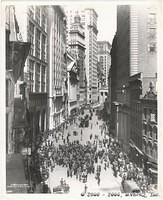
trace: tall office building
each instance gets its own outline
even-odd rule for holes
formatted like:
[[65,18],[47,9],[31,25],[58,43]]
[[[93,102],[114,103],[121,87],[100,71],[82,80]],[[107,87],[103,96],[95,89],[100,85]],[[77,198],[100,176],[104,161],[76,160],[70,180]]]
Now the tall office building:
[[[157,9],[155,5],[151,6],[145,5],[142,6],[138,5],[122,5],[117,7],[117,31],[113,41],[111,53],[112,58],[111,69],[111,99],[112,106],[111,110],[112,124],[112,128],[115,129],[115,134],[126,151],[130,150],[131,158],[139,165],[150,163],[149,164],[146,171],[149,172],[149,168],[153,167],[153,170],[157,168],[156,147],[153,146],[153,151],[149,148],[153,145],[149,142],[147,134],[151,132],[145,128],[148,127],[154,129],[151,134],[154,134],[153,138],[157,139],[157,132],[156,128],[157,121],[155,115],[157,115],[157,100],[156,93],[157,71]],[[150,93],[152,96],[149,102],[149,84],[150,86]],[[150,116],[152,123],[149,123],[149,118],[145,116]],[[155,140],[155,144],[157,147],[157,140]],[[148,123],[148,126],[145,124]]]
[[84,28],[82,24],[81,23],[81,18],[78,14],[74,16],[74,21],[71,25],[69,33],[70,40],[69,43],[69,51],[74,58],[76,59],[79,76],[78,91],[78,98],[77,98],[80,105],[86,103],[86,82],[85,61],[85,39]]
[[[157,79],[157,13],[158,13],[156,5],[150,6],[144,6],[143,9],[139,6],[131,6],[130,9],[131,30],[130,31],[130,78],[129,82],[130,94],[130,112],[131,120],[130,139],[131,147],[130,145],[131,154],[136,161],[144,165],[146,170],[146,173],[150,173],[153,180],[153,183],[157,183],[157,93],[156,89]],[[134,144],[135,145],[135,149],[131,146]]]
[[31,46],[24,70],[24,80],[26,84],[27,96],[27,107],[29,111],[30,125],[30,132],[32,138],[33,146],[34,147],[37,140],[40,136],[41,132],[44,132],[47,128],[47,90],[48,86],[47,75],[48,68],[47,51],[47,10],[46,6],[30,6],[16,5],[15,10],[19,25],[19,29],[21,33],[21,36],[23,40],[31,43]]
[[111,59],[110,52],[111,46],[109,42],[105,41],[98,41],[97,44],[98,50],[97,55],[98,59],[98,63],[102,74],[102,80],[99,80],[98,88],[99,92],[99,103],[102,104],[103,104],[108,96],[108,85],[109,71],[111,64]]
[[48,56],[49,64],[49,71],[48,75],[49,79],[49,127],[50,129],[54,129],[61,125],[65,120],[67,113],[67,109],[66,105],[67,99],[67,93],[66,82],[67,76],[66,55],[66,22],[64,10],[59,6],[49,6],[48,9],[48,36],[49,40],[48,45],[49,58]]
[[[117,29],[116,34],[113,40],[111,52],[111,124],[110,129],[111,127],[111,133],[120,141],[123,146],[124,150],[127,152],[129,147],[128,146],[130,128],[129,125],[130,125],[129,121],[130,117],[129,106],[129,94],[128,87],[127,87],[129,79],[130,73],[130,66],[129,62],[130,58],[130,40],[129,36],[130,32],[130,6],[126,5],[124,6],[118,6],[117,9]],[[124,90],[125,88],[126,87],[126,90]]]
[[[122,117],[123,114],[118,110],[119,114],[119,118],[125,119],[125,123],[120,123],[118,127],[118,135],[123,139],[126,134],[130,136],[130,129],[127,124],[131,124],[128,123],[130,103],[134,106],[138,105],[132,102],[132,98],[143,97],[149,88],[149,82],[152,81],[156,83],[157,62],[156,55],[156,12],[154,7],[143,6],[143,10],[139,5],[135,6],[126,6],[118,6],[117,11],[117,30],[115,38],[114,37],[111,53],[112,56],[111,73],[112,82],[111,87],[115,89],[111,93],[113,102],[115,101],[120,103],[117,106],[118,109],[122,109],[125,105],[127,110],[126,111],[126,115]],[[140,94],[134,91],[134,87],[138,86],[138,80],[136,79],[141,79],[141,84],[139,89],[142,90]],[[131,137],[137,137],[136,129],[131,131]],[[139,135],[139,142],[137,141],[141,148],[141,138]],[[133,93],[134,96],[129,94]],[[133,122],[136,120],[132,120]]]
[[98,87],[97,68],[97,32],[98,34],[97,25],[97,18],[98,16],[94,9],[86,9],[85,12],[85,26],[86,44],[86,59],[85,57],[86,62],[86,66],[87,82],[87,101],[90,103],[94,103],[98,101]]
[[75,9],[70,8],[66,7],[65,10],[67,21],[67,26],[66,24],[67,30],[67,36],[66,34],[67,42],[67,47],[69,50],[69,44],[68,46],[70,39],[70,34],[69,34],[71,27],[74,22],[74,17],[77,15],[81,16],[80,17],[80,21],[82,26],[84,26],[85,22],[85,10],[81,10],[80,8],[80,10],[75,8]]
[[[97,20],[98,16],[95,10],[91,8],[85,8],[87,9],[79,10],[66,9],[67,18],[68,24],[67,22],[68,33],[69,33],[70,27],[73,22],[73,19],[77,12],[79,14],[81,18],[81,22],[84,27],[85,39],[85,43],[86,47],[85,54],[86,55],[85,60],[86,75],[87,81],[87,103],[94,103],[98,101],[98,88],[97,69],[97,36],[98,32],[97,27]],[[69,35],[67,36],[67,40],[69,40]]]
[[109,42],[105,41],[99,41],[97,42],[98,52],[97,51],[98,58],[98,62],[99,62],[102,69],[101,68],[103,75],[103,81],[102,85],[107,88],[108,86],[108,81],[109,71],[111,63],[111,59],[110,52],[111,46]]

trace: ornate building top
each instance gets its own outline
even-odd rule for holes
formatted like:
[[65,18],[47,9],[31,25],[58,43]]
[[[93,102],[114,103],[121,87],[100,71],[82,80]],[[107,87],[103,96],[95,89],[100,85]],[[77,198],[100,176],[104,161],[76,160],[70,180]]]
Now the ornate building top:
[[77,13],[74,17],[74,23],[79,23],[80,25],[81,21],[81,18],[79,14]]
[[154,91],[154,83],[151,81],[149,84],[149,91],[147,91],[144,97],[143,98],[143,99],[152,100],[157,100],[157,95]]

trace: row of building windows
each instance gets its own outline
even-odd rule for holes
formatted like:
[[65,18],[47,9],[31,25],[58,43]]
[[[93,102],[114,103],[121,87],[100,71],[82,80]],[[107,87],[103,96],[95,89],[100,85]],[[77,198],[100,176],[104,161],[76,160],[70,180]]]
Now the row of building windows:
[[110,50],[104,47],[99,47],[98,45],[98,52],[105,52],[106,53],[107,52],[108,54],[109,51]]
[[148,20],[148,36],[150,40],[150,43],[148,44],[148,48],[147,46],[149,52],[152,53],[156,52],[156,40],[155,42],[156,38],[156,13],[149,13]]
[[107,56],[100,56],[100,60],[103,61],[103,60],[107,60]]
[[35,61],[31,60],[29,60],[29,75],[30,91],[33,92],[46,92],[46,66],[42,65],[38,64],[40,63],[35,63]]
[[47,57],[46,55],[47,49],[47,39],[45,35],[41,33],[41,31],[37,28],[35,28],[33,23],[30,20],[29,23],[28,40],[31,44],[30,55],[35,56],[40,59],[44,61],[46,61]]
[[36,7],[32,6],[29,6],[28,12],[31,19],[35,20],[40,27],[46,32],[47,28],[47,22],[46,11],[44,7],[42,6],[34,6]]
[[101,92],[101,96],[105,95],[106,96],[107,96],[107,92]]

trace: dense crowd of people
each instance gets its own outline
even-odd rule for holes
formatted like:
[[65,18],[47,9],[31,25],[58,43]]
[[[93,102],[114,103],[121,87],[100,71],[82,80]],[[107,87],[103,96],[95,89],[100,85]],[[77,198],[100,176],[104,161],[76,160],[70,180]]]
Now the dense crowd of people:
[[[44,159],[43,158],[43,163],[42,163],[46,168],[51,167],[51,171],[53,171],[56,165],[67,168],[67,177],[70,177],[75,176],[78,180],[83,182],[87,182],[87,178],[89,174],[95,174],[95,176],[97,180],[99,186],[100,179],[101,165],[98,165],[98,161],[102,158],[104,154],[104,150],[103,149],[99,150],[97,148],[97,142],[95,142],[97,139],[96,135],[95,138],[94,142],[93,143],[87,142],[87,144],[83,145],[78,142],[80,141],[76,141],[65,143],[67,144],[60,145],[56,148],[57,147],[49,148],[52,150],[48,151],[48,152],[51,152],[47,154],[47,149],[45,146],[42,150],[42,152],[44,151],[45,152],[46,150],[46,153],[44,154],[46,158],[50,158],[48,160]],[[52,143],[51,146],[52,147]]]
[[122,152],[122,150],[117,142],[110,138],[110,141],[108,146],[109,152],[109,159],[113,169],[114,175],[115,177],[120,176],[122,179],[122,183],[126,180],[132,180],[136,182],[142,192],[147,192],[149,191],[149,187],[152,182],[151,178],[149,176],[145,176],[143,172],[143,169],[138,167],[135,163],[131,162],[130,161],[126,153]]
[[[132,180],[136,182],[142,192],[147,192],[151,183],[150,177],[145,176],[142,169],[140,169],[135,163],[131,163],[126,153],[123,152],[119,144],[115,139],[110,136],[106,137],[105,130],[105,123],[101,127],[97,121],[95,126],[99,126],[101,131],[102,139],[99,138],[98,135],[92,135],[90,132],[90,140],[85,145],[81,144],[79,140],[71,142],[69,141],[70,134],[68,133],[66,138],[61,134],[54,135],[50,133],[45,137],[42,143],[37,152],[37,159],[40,166],[40,172],[43,182],[47,181],[49,174],[49,170],[53,171],[57,165],[62,167],[66,167],[67,171],[67,178],[76,177],[76,179],[85,183],[87,182],[89,174],[93,174],[94,175],[98,185],[100,185],[100,175],[102,170],[106,170],[111,167],[113,171],[113,175],[116,177],[118,176],[122,178],[122,183],[126,180]],[[84,129],[83,131],[81,128],[81,132],[77,134],[81,134],[81,141]],[[63,141],[61,145],[58,143],[59,139]],[[91,118],[94,112],[90,111]],[[93,124],[90,124],[92,129]],[[56,142],[58,145],[56,147]]]

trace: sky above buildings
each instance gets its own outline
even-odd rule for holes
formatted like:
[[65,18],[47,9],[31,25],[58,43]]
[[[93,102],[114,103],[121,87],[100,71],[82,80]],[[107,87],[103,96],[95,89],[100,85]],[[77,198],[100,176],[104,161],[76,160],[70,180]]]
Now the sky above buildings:
[[102,40],[109,41],[111,45],[112,43],[112,41],[116,31],[116,5],[107,3],[108,4],[100,3],[102,4],[97,3],[99,4],[94,3],[92,6],[92,4],[74,5],[71,4],[71,6],[65,5],[65,9],[79,9],[90,8],[94,8],[98,15],[98,19],[97,24],[99,33],[98,31],[98,34],[97,39],[101,41]]
[[98,37],[97,35],[98,40],[105,40],[110,42],[111,45],[112,43],[112,41],[116,31],[116,6],[114,5],[108,5],[108,3],[105,7],[104,5],[98,6],[93,6],[93,7],[96,11],[98,14],[98,22],[97,20],[98,28],[99,32],[98,33]]
[[[98,15],[97,25],[98,31],[97,40],[99,41],[103,41],[103,40],[107,41],[111,44],[116,31],[116,6],[118,5],[111,3],[95,3],[94,1],[93,5],[88,3],[78,4],[72,3],[68,5],[64,4],[65,5],[61,5],[66,9],[79,9],[90,8],[94,8]],[[22,13],[22,15],[24,11],[18,7],[17,12]],[[20,23],[24,23],[23,19],[18,18],[18,22]]]

